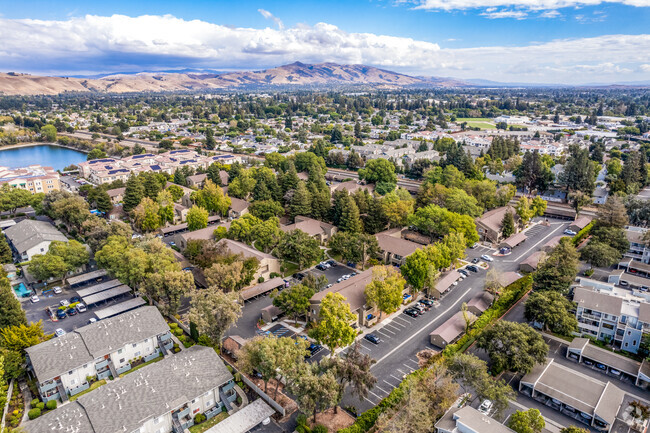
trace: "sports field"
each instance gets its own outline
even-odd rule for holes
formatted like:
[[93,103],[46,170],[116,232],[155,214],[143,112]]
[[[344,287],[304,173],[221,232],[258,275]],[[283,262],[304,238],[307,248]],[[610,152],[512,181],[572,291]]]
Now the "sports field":
[[494,122],[493,124],[493,119],[487,118],[457,118],[456,122],[459,124],[467,121],[468,126],[473,127],[477,127],[483,129],[496,129]]

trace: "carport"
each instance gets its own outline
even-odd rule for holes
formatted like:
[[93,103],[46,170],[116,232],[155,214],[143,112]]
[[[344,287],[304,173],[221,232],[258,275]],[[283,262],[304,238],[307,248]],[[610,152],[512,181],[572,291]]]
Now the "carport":
[[525,241],[527,238],[526,234],[522,232],[519,232],[509,237],[505,240],[503,241],[499,244],[499,248],[509,248],[511,249],[515,247]]
[[95,314],[99,320],[102,320],[134,309],[146,304],[146,303],[141,297],[137,297],[130,300],[116,304],[106,308],[96,311]]
[[628,272],[633,274],[640,275],[646,277],[650,277],[650,265],[630,258],[626,260],[619,262],[618,267],[619,269],[622,268]]
[[78,296],[82,298],[113,288],[118,286],[122,284],[119,280],[115,279],[108,281],[95,285],[83,289],[77,290]]
[[276,277],[264,282],[263,282],[251,287],[245,288],[240,291],[240,297],[242,301],[247,301],[261,295],[268,293],[277,288],[285,288],[285,282],[281,277]]
[[112,299],[125,294],[131,292],[130,286],[125,285],[121,285],[111,289],[90,295],[82,298],[82,302],[88,306],[94,304]]
[[[429,334],[431,344],[441,348],[444,348],[458,339],[465,331],[466,327],[466,323],[463,312],[459,311]],[[470,312],[466,313],[470,316],[470,322],[476,321],[476,316]]]
[[435,287],[431,289],[431,294],[434,298],[439,299],[453,288],[453,284],[460,279],[461,275],[458,271],[454,269],[446,274],[436,283]]
[[107,275],[107,271],[105,269],[102,269],[86,273],[68,278],[67,281],[68,285],[72,288],[73,286],[78,285],[84,284],[92,280],[101,278]]
[[261,399],[257,399],[243,408],[225,419],[206,431],[205,433],[246,433],[258,425],[268,420],[276,411]]
[[[582,363],[586,360],[603,365],[607,368],[607,372],[611,374],[611,370],[617,370],[626,378],[636,383],[638,380],[641,369],[641,363],[590,344],[588,338],[574,338],[567,350],[566,357]],[[603,373],[606,371],[601,369]]]

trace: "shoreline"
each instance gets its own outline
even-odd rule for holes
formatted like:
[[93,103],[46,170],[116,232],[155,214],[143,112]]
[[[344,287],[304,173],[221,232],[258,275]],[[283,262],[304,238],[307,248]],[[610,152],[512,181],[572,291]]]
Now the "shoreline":
[[27,142],[25,143],[21,143],[4,146],[0,146],[0,151],[13,149],[25,147],[44,146],[52,146],[64,148],[77,151],[88,155],[89,151],[80,149],[72,146],[63,145],[58,143],[44,142]]

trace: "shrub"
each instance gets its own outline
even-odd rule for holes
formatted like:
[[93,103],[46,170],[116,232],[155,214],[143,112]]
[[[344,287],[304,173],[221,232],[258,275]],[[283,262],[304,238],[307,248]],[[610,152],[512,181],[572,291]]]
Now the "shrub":
[[57,401],[55,400],[51,400],[47,402],[45,406],[48,410],[52,410],[57,408]]
[[263,283],[264,281],[264,277],[260,276],[258,279],[258,283]]
[[321,424],[316,424],[312,429],[312,433],[328,433],[328,428],[325,426]]
[[172,330],[180,328],[179,327],[179,325],[177,323],[173,322],[169,324],[169,328]]
[[590,223],[581,230],[573,237],[572,242],[574,246],[578,246],[590,233],[595,221],[591,221]]
[[32,400],[31,399],[30,405],[32,408],[36,407],[36,405],[41,401],[37,398],[36,398]]
[[226,365],[226,366],[230,373],[233,373],[233,367],[229,365]]
[[38,418],[41,414],[41,410],[36,408],[32,409],[28,412],[28,418],[31,420]]
[[42,411],[45,408],[46,404],[42,402],[39,402],[35,407],[40,410]]
[[194,420],[195,424],[199,424],[203,422],[207,419],[205,415],[201,413],[199,413],[195,416]]
[[234,374],[234,378],[235,382],[240,382],[241,380],[241,373],[237,372]]
[[301,413],[296,418],[296,422],[298,426],[303,426],[307,425],[307,417],[306,415]]
[[271,278],[281,277],[281,274],[274,272],[273,271],[270,275],[270,279]]
[[183,335],[183,330],[179,328],[176,328],[172,330],[172,331],[175,336],[179,336]]

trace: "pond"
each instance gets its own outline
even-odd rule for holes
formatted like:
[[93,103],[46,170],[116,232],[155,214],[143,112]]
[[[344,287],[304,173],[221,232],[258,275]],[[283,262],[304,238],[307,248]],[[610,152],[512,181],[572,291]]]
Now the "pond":
[[5,149],[0,148],[0,166],[13,168],[24,167],[34,164],[38,164],[52,167],[56,170],[62,170],[66,167],[72,164],[77,164],[86,160],[86,154],[80,151],[47,144],[40,145],[20,147]]

